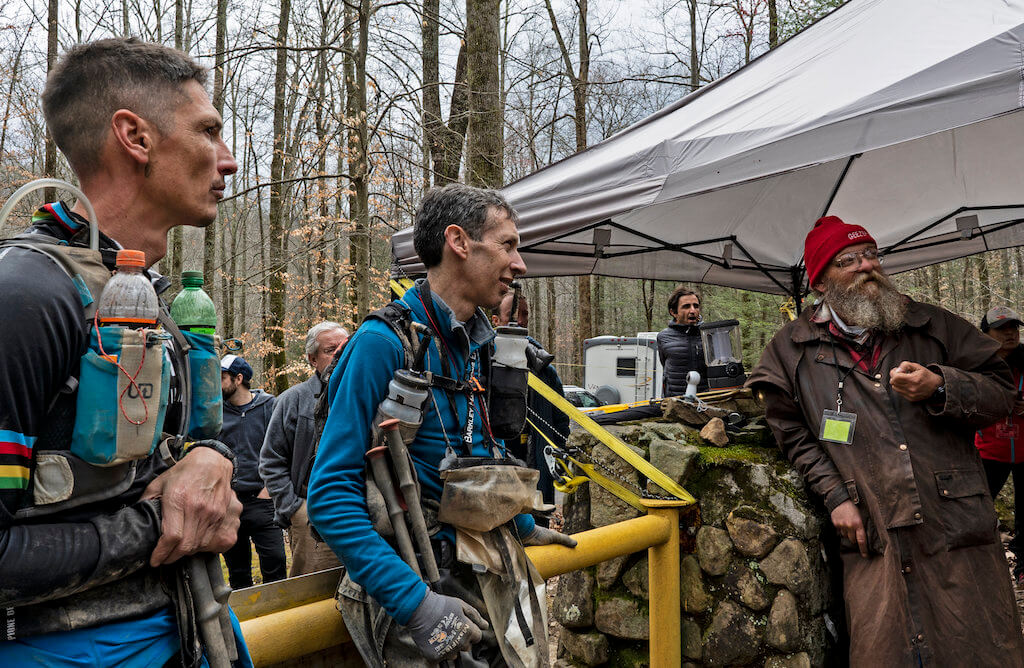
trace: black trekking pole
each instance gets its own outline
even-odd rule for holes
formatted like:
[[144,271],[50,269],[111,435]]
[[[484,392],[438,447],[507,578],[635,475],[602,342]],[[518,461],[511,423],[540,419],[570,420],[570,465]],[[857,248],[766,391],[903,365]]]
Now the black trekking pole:
[[398,419],[389,419],[380,423],[402,495],[405,501],[413,536],[420,554],[422,564],[428,584],[434,589],[440,579],[438,568],[430,541],[414,475],[411,466],[407,449],[400,433]]

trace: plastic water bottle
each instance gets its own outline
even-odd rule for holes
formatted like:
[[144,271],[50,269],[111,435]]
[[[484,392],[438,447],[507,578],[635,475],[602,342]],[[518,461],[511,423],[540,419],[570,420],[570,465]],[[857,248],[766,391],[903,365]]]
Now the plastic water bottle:
[[183,290],[174,299],[170,308],[171,317],[181,330],[214,336],[217,322],[216,309],[211,298],[202,288],[205,280],[201,271],[184,271],[182,277]]
[[116,257],[116,271],[103,289],[97,308],[98,318],[100,325],[114,325],[130,328],[155,328],[159,311],[159,305],[156,293],[149,279],[143,272],[145,265],[145,252],[136,250],[119,250]]

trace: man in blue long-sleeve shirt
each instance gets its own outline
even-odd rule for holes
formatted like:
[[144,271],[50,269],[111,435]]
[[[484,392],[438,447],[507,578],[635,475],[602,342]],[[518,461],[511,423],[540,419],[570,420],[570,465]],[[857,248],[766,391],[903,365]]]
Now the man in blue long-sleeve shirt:
[[[403,345],[387,323],[371,318],[359,328],[347,345],[327,386],[331,406],[310,481],[307,505],[314,526],[346,566],[341,605],[350,634],[369,665],[424,665],[424,656],[433,663],[473,646],[474,655],[494,658],[495,640],[484,619],[487,614],[471,572],[453,561],[454,530],[443,523],[433,543],[442,571],[450,570],[453,587],[446,587],[444,594],[432,591],[374,528],[367,511],[364,456],[371,442],[371,424],[396,370],[405,366]],[[481,375],[480,352],[495,336],[480,308],[494,308],[526,268],[519,252],[515,213],[498,193],[455,184],[428,193],[416,215],[414,243],[428,274],[399,301],[414,321],[430,326],[436,332],[425,358],[426,370],[450,377],[463,386]],[[470,393],[431,388],[422,424],[409,448],[426,508],[437,507],[443,489],[437,467],[449,448],[461,455],[490,456],[492,443],[479,393],[469,404]],[[536,526],[531,515],[519,515],[514,524],[525,545],[557,542],[572,544],[572,539]],[[438,344],[443,348],[449,364],[443,366]]]

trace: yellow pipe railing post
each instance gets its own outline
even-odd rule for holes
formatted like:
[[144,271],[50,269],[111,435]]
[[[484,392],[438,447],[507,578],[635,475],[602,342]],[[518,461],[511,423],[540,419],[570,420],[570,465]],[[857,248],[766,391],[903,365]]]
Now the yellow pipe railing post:
[[681,665],[680,546],[679,508],[688,504],[682,501],[643,499],[642,503],[648,508],[649,516],[661,519],[668,525],[668,535],[665,541],[648,547],[649,599],[649,647],[651,668],[674,668]]
[[[679,510],[688,505],[685,501],[642,499],[647,515],[572,535],[579,542],[576,548],[554,545],[527,547],[526,552],[542,577],[547,578],[598,564],[616,557],[648,549],[649,569],[650,668],[676,668],[681,665],[679,568],[680,546]],[[324,599],[297,606],[293,604],[278,610],[265,609],[252,618],[242,618],[241,627],[256,666],[264,666],[291,660],[342,644],[350,639],[332,596],[334,588],[332,584],[322,592]],[[280,582],[250,590],[242,590],[234,595],[253,597],[256,591],[281,586]]]

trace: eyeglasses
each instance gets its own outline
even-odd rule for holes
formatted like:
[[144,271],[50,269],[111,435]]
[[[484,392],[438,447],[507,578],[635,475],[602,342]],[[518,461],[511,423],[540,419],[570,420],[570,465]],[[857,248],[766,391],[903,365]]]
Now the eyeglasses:
[[883,259],[881,254],[877,248],[869,248],[864,250],[844,253],[836,257],[833,262],[839,269],[848,269],[859,265],[862,258],[872,263],[877,261],[880,265]]

